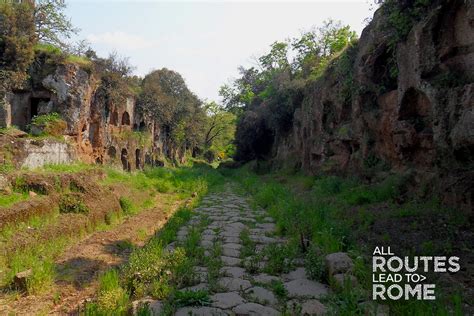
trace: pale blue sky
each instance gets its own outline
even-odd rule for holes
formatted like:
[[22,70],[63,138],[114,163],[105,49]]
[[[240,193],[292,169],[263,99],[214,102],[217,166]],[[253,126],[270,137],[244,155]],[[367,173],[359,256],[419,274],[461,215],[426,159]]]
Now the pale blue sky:
[[365,0],[286,2],[243,2],[218,1],[213,2],[183,1],[168,2],[158,1],[91,1],[69,0],[66,13],[72,20],[73,24],[81,29],[78,37],[87,39],[100,56],[107,56],[109,52],[116,51],[120,56],[129,56],[131,62],[136,68],[135,73],[142,76],[154,69],[167,68],[175,70],[182,74],[191,90],[203,99],[218,100],[218,88],[231,78],[237,76],[237,66],[242,65],[247,66],[252,65],[252,57],[265,53],[274,41],[296,36],[302,31],[321,25],[324,20],[332,18],[350,25],[359,35],[365,24],[364,19],[374,14],[370,9],[373,0]]

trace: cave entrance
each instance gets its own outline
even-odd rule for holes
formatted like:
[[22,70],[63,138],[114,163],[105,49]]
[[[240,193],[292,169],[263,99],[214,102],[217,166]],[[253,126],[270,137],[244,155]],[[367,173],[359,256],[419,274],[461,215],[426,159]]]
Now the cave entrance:
[[112,159],[115,159],[116,157],[116,151],[115,147],[111,146],[108,149],[108,153],[107,151],[108,156]]
[[409,88],[403,96],[399,112],[399,121],[403,121],[411,128],[414,133],[410,141],[405,145],[401,147],[401,150],[404,158],[417,163],[427,165],[432,161],[433,133],[431,121],[432,106],[428,97],[420,90],[413,88]]
[[121,124],[124,125],[130,125],[130,117],[128,113],[128,112],[125,111],[122,116]]
[[36,116],[38,115],[40,108],[47,105],[47,103],[51,100],[48,98],[40,98],[32,97],[30,100],[30,105],[28,119],[28,123]]
[[111,116],[110,120],[110,124],[116,126],[118,125],[118,113],[115,111],[114,111]]
[[140,149],[136,149],[135,155],[136,157],[136,169],[141,169],[141,163],[140,156],[141,152]]
[[146,153],[145,156],[145,164],[148,165],[152,165],[152,161],[151,156],[149,153]]
[[121,160],[123,168],[123,170],[128,171],[130,171],[130,165],[128,161],[128,153],[126,149],[122,149],[121,154]]

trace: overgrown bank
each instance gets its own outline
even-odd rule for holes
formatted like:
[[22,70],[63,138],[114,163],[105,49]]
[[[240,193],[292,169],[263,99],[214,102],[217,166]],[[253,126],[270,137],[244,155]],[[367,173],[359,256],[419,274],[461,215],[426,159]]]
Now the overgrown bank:
[[[23,176],[17,175],[16,179],[27,179],[28,186],[22,188],[26,191],[26,203],[35,210],[34,200],[46,201],[46,213],[19,214],[30,208],[11,208],[18,216],[11,216],[12,220],[1,228],[1,247],[2,312],[14,311],[53,310],[57,312],[67,312],[78,306],[80,298],[85,299],[95,286],[95,277],[98,272],[127,260],[132,248],[145,242],[173,213],[179,205],[190,204],[198,196],[207,191],[210,176],[214,171],[208,167],[185,167],[173,169],[152,169],[131,174],[114,169],[82,165],[65,166],[52,166],[35,172],[23,172]],[[47,179],[56,179],[57,186],[52,186],[50,191],[37,190],[35,194],[30,193],[39,188],[49,187]],[[66,188],[60,184],[65,179],[72,179]],[[107,238],[109,246],[101,247],[102,238]],[[18,272],[27,272],[24,278],[18,279]],[[99,179],[90,175],[99,174]]]
[[275,169],[287,167],[313,174],[357,175],[369,181],[377,181],[393,170],[410,178],[409,194],[428,199],[432,196],[440,196],[445,204],[472,214],[474,202],[471,188],[474,184],[472,123],[473,119],[473,60],[470,52],[473,46],[471,15],[473,2],[432,0],[406,1],[386,0],[378,9],[358,40],[348,28],[331,21],[318,29],[306,32],[291,41],[274,42],[268,53],[258,58],[258,67],[240,68],[241,76],[220,91],[229,110],[240,113],[236,134],[236,159],[244,162],[256,159],[271,161]]
[[[330,306],[330,313],[337,315],[363,315],[366,311],[360,303],[371,299],[372,276],[371,269],[371,257],[375,246],[391,246],[392,251],[399,256],[430,255],[455,255],[460,257],[465,266],[472,258],[472,236],[469,225],[463,217],[453,210],[444,208],[435,200],[427,202],[420,200],[400,201],[400,193],[406,179],[393,176],[380,183],[374,184],[363,184],[356,178],[344,178],[333,176],[306,176],[300,173],[286,172],[254,173],[248,166],[237,170],[226,170],[225,174],[239,182],[245,191],[253,197],[256,206],[265,208],[276,220],[278,234],[291,239],[287,247],[279,249],[273,256],[287,259],[280,261],[279,267],[285,270],[285,263],[298,256],[304,256],[307,275],[316,280],[332,283],[325,271],[324,258],[327,254],[338,252],[347,252],[354,260],[353,274],[358,279],[356,284],[350,283],[329,295],[322,301]],[[437,284],[437,300],[433,302],[408,301],[378,302],[390,305],[390,315],[465,315],[472,311],[472,290],[469,271],[463,271],[445,278],[430,273],[429,279]]]

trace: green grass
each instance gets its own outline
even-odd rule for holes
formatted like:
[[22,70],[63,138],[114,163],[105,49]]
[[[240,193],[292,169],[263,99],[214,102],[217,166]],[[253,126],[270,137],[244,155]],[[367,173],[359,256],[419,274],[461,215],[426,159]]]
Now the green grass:
[[[210,275],[214,275],[212,271],[218,274],[221,264],[210,259],[204,257],[204,250],[199,243],[202,230],[206,227],[207,219],[202,217],[200,223],[192,228],[184,241],[180,242],[173,252],[169,252],[164,248],[170,243],[176,241],[177,233],[181,226],[191,219],[193,213],[191,208],[180,208],[168,221],[147,243],[144,247],[134,249],[129,257],[129,261],[120,268],[120,285],[133,299],[148,296],[164,300],[165,304],[165,310],[171,313],[179,306],[207,304],[208,298],[207,293],[191,293],[178,291],[178,288],[194,285],[199,281],[193,267],[201,263],[206,263],[209,267]],[[210,188],[214,189],[224,182],[223,177],[212,168],[201,166],[171,169],[160,168],[150,169],[143,172],[131,174],[111,169],[107,170],[108,177],[103,182],[108,183],[122,183],[127,184],[136,189],[163,191],[163,184],[167,187],[166,191],[170,191],[184,197],[196,192],[199,196],[206,193]],[[125,300],[112,300],[115,304],[105,304],[98,299],[87,307],[90,313],[97,312],[113,314]],[[130,200],[122,198],[120,201],[123,209],[128,210],[133,207]],[[109,290],[111,297],[117,292],[116,287]]]
[[[455,231],[454,227],[460,223],[457,216],[439,208],[437,202],[411,202],[400,205],[396,204],[396,199],[400,195],[407,180],[403,176],[391,175],[381,182],[373,184],[365,184],[354,178],[344,178],[333,176],[323,176],[313,177],[296,174],[277,172],[258,175],[244,167],[236,170],[224,170],[225,174],[241,184],[245,191],[253,197],[253,208],[263,207],[276,221],[278,234],[290,239],[288,246],[275,246],[266,249],[269,260],[265,268],[266,273],[283,273],[292,267],[287,264],[292,260],[284,260],[293,256],[304,256],[306,269],[309,277],[316,280],[327,282],[328,278],[326,274],[323,259],[327,254],[340,251],[348,252],[354,260],[354,274],[358,279],[359,285],[331,294],[326,301],[330,309],[330,314],[339,315],[355,315],[364,313],[359,303],[370,298],[368,294],[371,286],[371,274],[368,262],[363,259],[366,252],[356,237],[368,233],[376,219],[375,209],[382,205],[390,211],[386,216],[415,218],[420,215],[437,214],[447,223],[446,230]],[[391,312],[395,315],[416,314],[428,305],[432,307],[430,311],[442,311],[438,303],[415,303],[410,304],[390,303]],[[419,242],[425,253],[433,253],[435,249],[433,242]],[[246,248],[245,235],[240,237],[244,246],[241,250],[251,256],[252,250],[250,246]],[[457,308],[451,300],[450,308]],[[442,246],[449,250],[448,245]]]
[[5,287],[12,283],[13,278],[16,273],[31,269],[32,271],[32,276],[28,279],[27,286],[27,290],[28,294],[39,294],[48,291],[51,287],[55,278],[54,259],[72,240],[70,237],[60,237],[46,243],[32,245],[26,249],[10,254],[9,253],[8,262],[2,263],[0,267],[0,270],[4,271],[1,282]]
[[119,203],[122,210],[125,214],[133,214],[137,212],[137,210],[135,206],[129,198],[123,196],[119,198]]
[[35,172],[56,173],[77,173],[91,170],[98,169],[99,168],[95,165],[88,164],[80,162],[76,162],[72,164],[47,164],[38,169],[34,170]]
[[176,307],[193,306],[203,306],[210,305],[211,301],[208,292],[203,290],[198,290],[196,291],[176,291],[174,298],[174,304]]
[[27,192],[12,192],[10,195],[0,194],[0,207],[9,207],[16,203],[26,200],[30,197],[29,196]]
[[123,288],[120,283],[119,272],[115,269],[111,269],[102,274],[99,278],[99,288],[96,302],[86,305],[85,315],[126,315],[129,303],[129,295]]
[[34,216],[23,222],[14,223],[10,223],[3,227],[0,231],[0,243],[7,243],[12,236],[19,234],[27,230],[33,229],[38,230],[46,226],[56,223],[59,217],[59,212],[58,208],[54,208],[48,215]]

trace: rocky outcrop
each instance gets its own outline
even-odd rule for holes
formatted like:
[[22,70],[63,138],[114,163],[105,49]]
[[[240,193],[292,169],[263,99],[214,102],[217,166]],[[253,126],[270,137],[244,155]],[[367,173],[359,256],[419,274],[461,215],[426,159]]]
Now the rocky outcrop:
[[145,164],[154,165],[163,165],[164,157],[179,161],[184,155],[179,149],[173,148],[159,125],[153,119],[144,117],[134,97],[127,91],[113,92],[121,97],[114,100],[108,97],[101,84],[100,76],[73,63],[61,63],[53,67],[46,65],[32,69],[32,81],[29,87],[7,93],[3,101],[3,106],[0,112],[1,125],[5,127],[14,126],[26,131],[34,116],[48,113],[57,112],[67,124],[65,131],[65,142],[52,139],[42,140],[11,140],[21,144],[15,147],[11,154],[15,166],[35,168],[48,163],[69,163],[76,159],[91,163],[111,163],[121,166],[126,170],[142,169]]
[[474,6],[470,1],[434,1],[426,14],[413,26],[406,39],[394,46],[391,42],[394,32],[386,28],[388,16],[381,8],[376,12],[372,21],[362,34],[357,47],[346,51],[343,57],[350,61],[351,67],[341,72],[341,64],[336,61],[331,65],[322,79],[307,86],[302,104],[294,113],[293,125],[289,134],[275,138],[273,151],[275,165],[289,165],[314,173],[324,171],[342,173],[357,173],[370,178],[373,171],[393,170],[411,175],[413,186],[419,188],[430,182],[429,191],[442,192],[444,201],[471,210],[474,206],[474,196],[471,191],[474,186],[474,173],[473,166],[474,142]]

